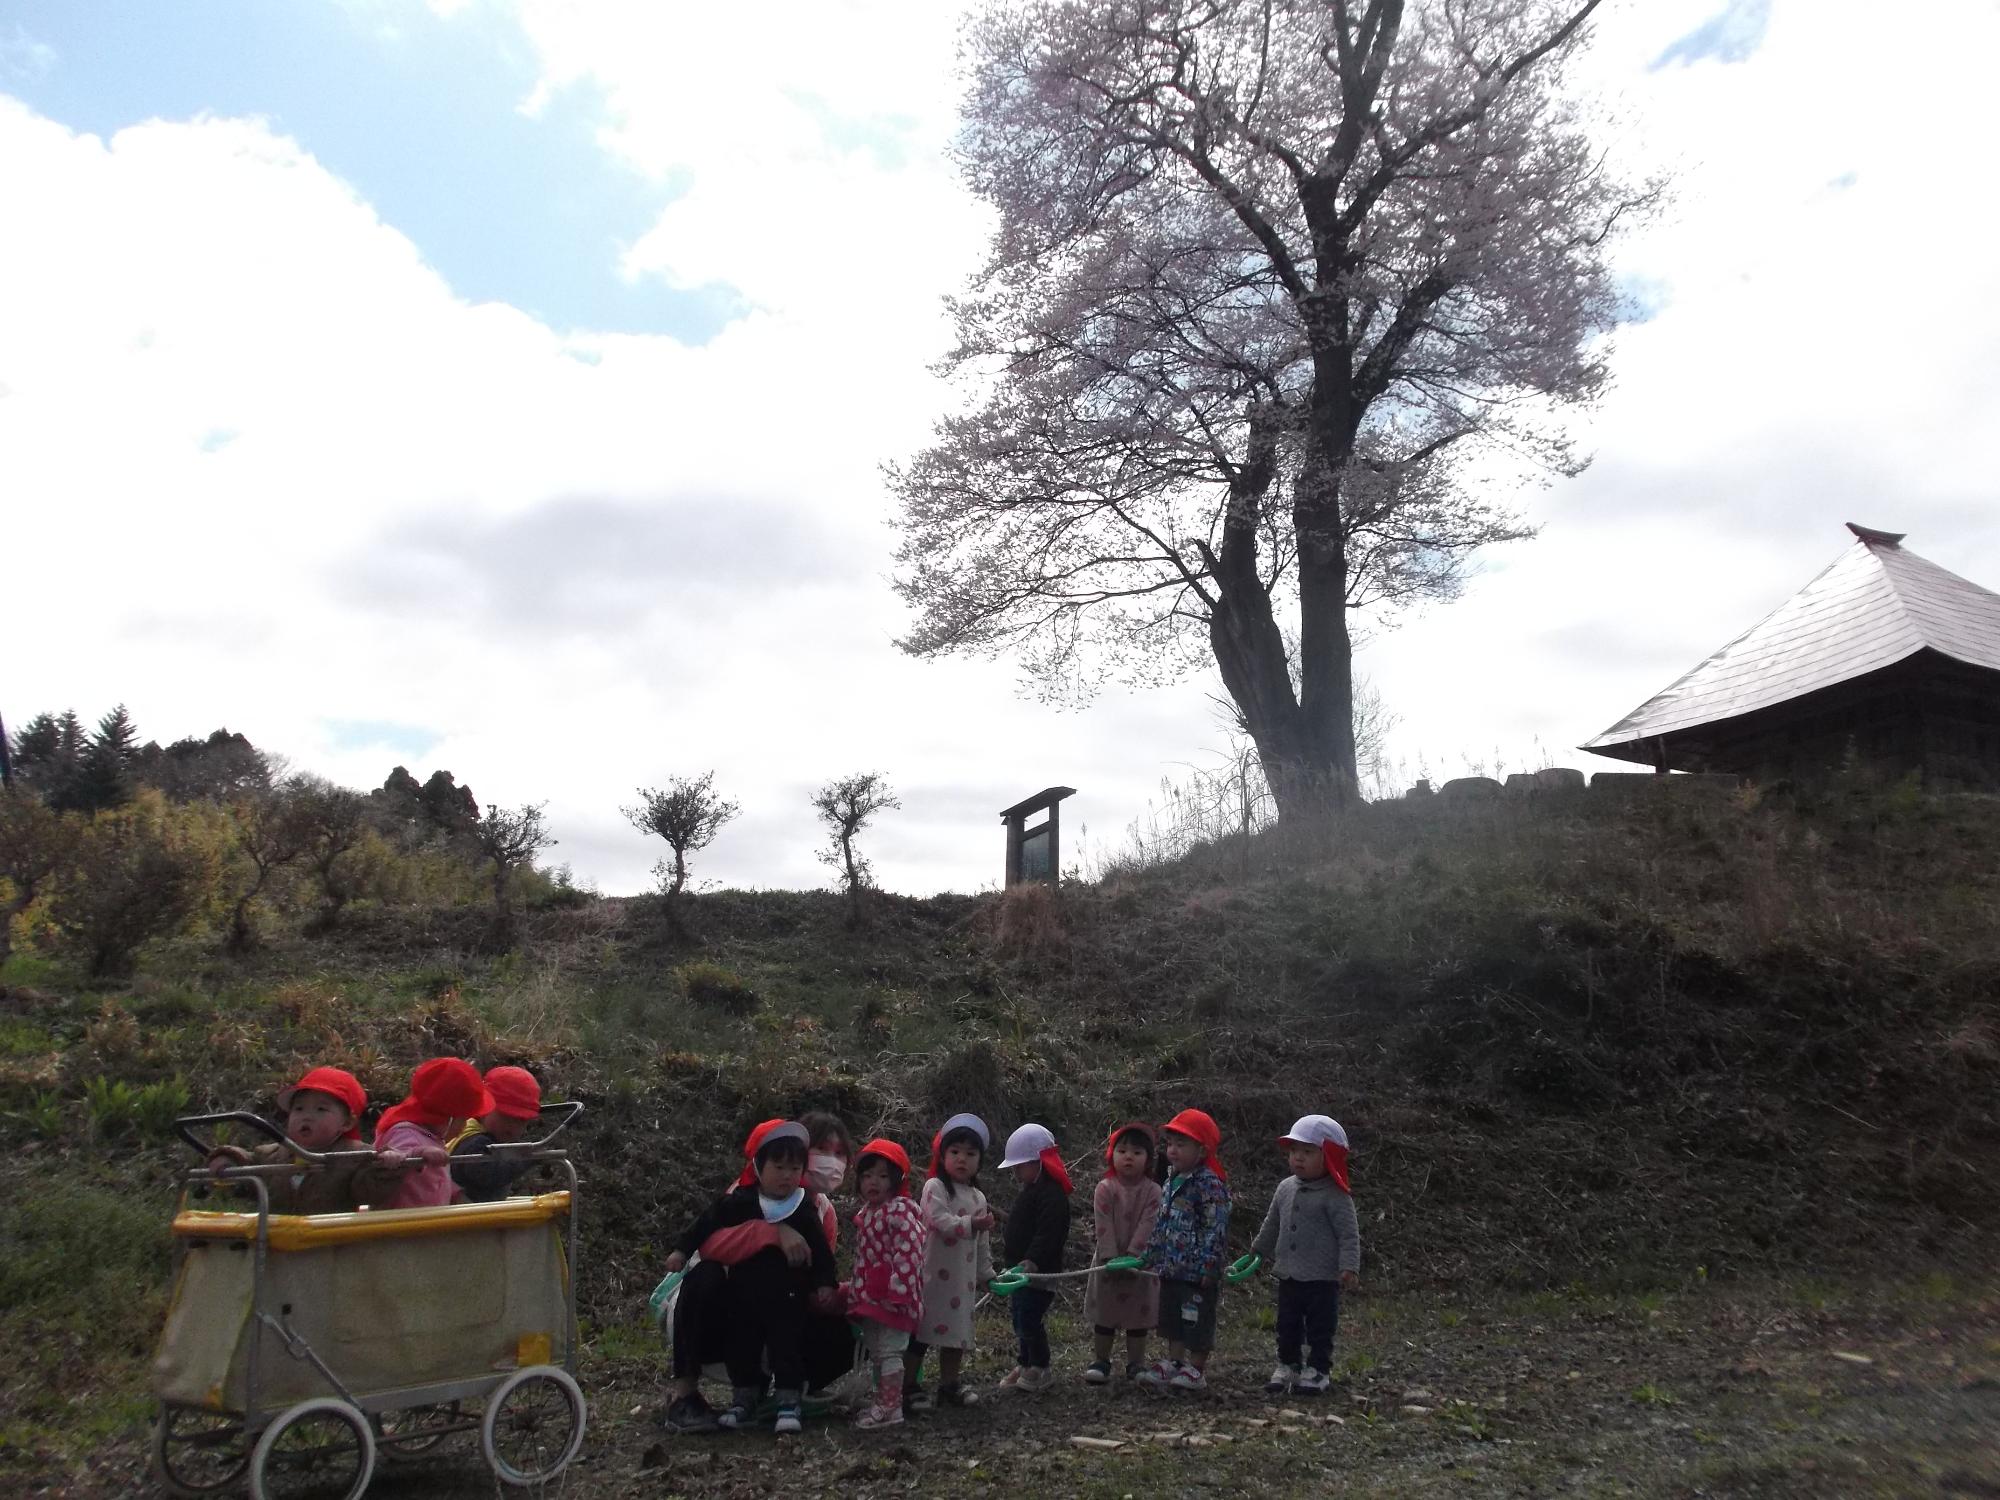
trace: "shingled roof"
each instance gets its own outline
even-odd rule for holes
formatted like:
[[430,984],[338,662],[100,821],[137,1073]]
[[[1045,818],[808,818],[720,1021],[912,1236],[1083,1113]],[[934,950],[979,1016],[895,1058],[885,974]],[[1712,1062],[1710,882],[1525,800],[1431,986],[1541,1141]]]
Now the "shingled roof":
[[1872,673],[1926,649],[1971,666],[2000,671],[2000,597],[1901,547],[1903,536],[1847,523],[1856,540],[1836,561],[1775,611],[1580,749],[1639,760],[1638,744],[1769,707]]

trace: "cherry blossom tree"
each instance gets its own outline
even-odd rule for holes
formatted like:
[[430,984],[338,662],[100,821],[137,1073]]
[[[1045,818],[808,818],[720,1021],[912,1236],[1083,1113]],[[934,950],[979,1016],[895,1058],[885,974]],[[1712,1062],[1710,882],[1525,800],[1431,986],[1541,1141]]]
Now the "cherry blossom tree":
[[1110,674],[1145,683],[1214,664],[1285,817],[1356,796],[1353,654],[1357,615],[1454,595],[1475,549],[1530,534],[1504,499],[1520,476],[1578,471],[1566,420],[1601,393],[1617,299],[1606,247],[1657,192],[1613,172],[1564,82],[1597,0],[992,0],[970,21],[962,171],[997,217],[988,263],[954,308],[958,343],[945,368],[968,389],[968,409],[941,422],[929,448],[888,472],[901,508],[897,587],[916,617],[901,646],[915,654],[1016,653],[1045,696],[1087,696]]

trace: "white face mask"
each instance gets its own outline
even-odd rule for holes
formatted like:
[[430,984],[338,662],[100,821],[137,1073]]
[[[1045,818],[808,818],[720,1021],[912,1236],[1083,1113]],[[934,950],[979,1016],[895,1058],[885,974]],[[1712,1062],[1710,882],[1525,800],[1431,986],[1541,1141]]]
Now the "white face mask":
[[832,1193],[843,1183],[847,1170],[847,1164],[844,1158],[828,1153],[814,1152],[809,1155],[806,1176],[818,1192]]

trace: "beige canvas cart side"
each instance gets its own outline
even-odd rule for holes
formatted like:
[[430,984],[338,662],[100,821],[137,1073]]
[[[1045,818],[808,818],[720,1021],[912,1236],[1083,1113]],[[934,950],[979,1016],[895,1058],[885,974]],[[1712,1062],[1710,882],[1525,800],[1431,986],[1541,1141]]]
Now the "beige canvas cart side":
[[497,1478],[516,1485],[541,1484],[562,1471],[581,1445],[586,1408],[575,1378],[576,1173],[566,1154],[546,1146],[547,1137],[511,1154],[555,1168],[564,1189],[488,1203],[312,1216],[271,1215],[261,1167],[189,1173],[190,1181],[248,1180],[257,1204],[240,1212],[182,1208],[172,1222],[178,1267],[152,1379],[162,1412],[155,1448],[162,1478],[179,1495],[214,1495],[234,1488],[247,1469],[253,1497],[307,1494],[355,1497],[365,1490],[378,1452],[396,1458],[429,1452],[456,1432],[475,1432]]

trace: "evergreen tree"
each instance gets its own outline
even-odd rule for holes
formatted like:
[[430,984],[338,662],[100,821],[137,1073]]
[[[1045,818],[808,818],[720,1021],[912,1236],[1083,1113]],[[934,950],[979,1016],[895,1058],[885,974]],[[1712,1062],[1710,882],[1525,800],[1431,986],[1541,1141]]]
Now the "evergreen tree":
[[83,755],[76,775],[53,803],[66,810],[94,812],[126,805],[133,797],[132,764],[137,755],[136,730],[122,703],[104,716]]

